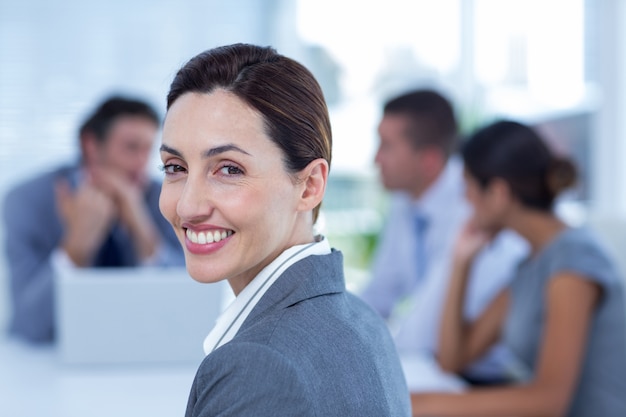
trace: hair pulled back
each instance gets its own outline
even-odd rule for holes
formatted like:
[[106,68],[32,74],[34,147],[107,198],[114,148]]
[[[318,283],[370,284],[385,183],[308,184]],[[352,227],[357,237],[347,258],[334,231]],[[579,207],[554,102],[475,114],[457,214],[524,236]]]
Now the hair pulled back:
[[514,196],[525,206],[540,210],[551,210],[556,197],[564,190],[574,185],[577,179],[577,168],[571,160],[554,154],[536,131],[525,125],[514,121],[503,120],[493,123],[475,132],[464,144],[461,151],[466,171],[485,188],[495,178],[506,180]]

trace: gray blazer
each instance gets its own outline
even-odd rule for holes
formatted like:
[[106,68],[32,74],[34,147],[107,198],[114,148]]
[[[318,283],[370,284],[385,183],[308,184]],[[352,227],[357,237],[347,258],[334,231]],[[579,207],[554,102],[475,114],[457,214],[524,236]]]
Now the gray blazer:
[[292,265],[269,289],[252,311],[234,338],[207,356],[200,365],[192,386],[186,413],[186,417],[233,416],[376,416],[410,416],[409,395],[397,353],[385,323],[375,312],[362,301],[346,291],[343,274],[343,257],[339,251],[327,255],[319,256],[312,255]]
[[[51,255],[59,245],[63,234],[63,227],[56,208],[54,186],[57,179],[64,178],[72,183],[77,176],[78,166],[67,166],[31,179],[10,190],[5,199],[3,214],[6,240],[5,244],[8,266],[12,307],[9,328],[9,332],[33,342],[51,341],[54,337],[54,292],[53,271],[50,259]],[[158,265],[184,265],[184,254],[172,228],[160,213],[158,203],[160,191],[160,183],[152,182],[146,191],[145,200],[154,221],[162,236],[163,248]],[[127,248],[123,248],[127,266],[138,265],[131,242]]]

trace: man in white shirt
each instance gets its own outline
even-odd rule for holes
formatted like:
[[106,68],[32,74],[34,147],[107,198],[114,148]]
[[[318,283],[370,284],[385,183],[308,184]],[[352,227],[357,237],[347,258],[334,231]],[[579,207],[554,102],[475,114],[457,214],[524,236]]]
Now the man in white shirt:
[[[437,349],[439,323],[447,286],[452,249],[458,231],[470,215],[470,208],[465,200],[462,162],[454,155],[458,139],[458,130],[453,108],[449,101],[438,92],[431,90],[419,90],[406,93],[387,102],[378,129],[380,142],[375,161],[379,167],[382,182],[385,188],[392,193],[388,216],[374,257],[369,284],[361,294],[362,298],[378,311],[392,327],[398,349],[403,356],[422,355],[431,358]],[[500,237],[483,253],[472,275],[465,314],[469,320],[475,319],[502,287],[508,284],[513,269],[527,250],[522,240],[510,233]],[[466,378],[477,383],[502,380],[509,354],[497,347],[467,371]]]

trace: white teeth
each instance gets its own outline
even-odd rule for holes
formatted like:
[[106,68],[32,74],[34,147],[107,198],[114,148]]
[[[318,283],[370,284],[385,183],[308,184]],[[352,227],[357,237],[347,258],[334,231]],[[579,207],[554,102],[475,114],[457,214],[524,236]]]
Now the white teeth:
[[187,228],[186,233],[187,238],[193,243],[200,244],[206,244],[220,241],[232,235],[232,231],[222,230],[223,231],[194,232]]

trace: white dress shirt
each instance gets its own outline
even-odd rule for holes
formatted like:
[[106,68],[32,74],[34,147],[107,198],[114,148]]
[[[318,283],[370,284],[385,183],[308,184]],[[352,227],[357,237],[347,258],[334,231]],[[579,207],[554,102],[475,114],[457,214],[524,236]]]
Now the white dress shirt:
[[[443,173],[419,200],[412,200],[408,194],[398,193],[393,195],[389,213],[372,266],[370,283],[360,296],[388,319],[400,354],[412,355],[416,353],[431,355],[437,350],[439,326],[449,278],[453,246],[458,233],[471,214],[471,208],[464,196],[463,169],[461,160],[453,156],[449,161]],[[464,309],[465,317],[470,320],[477,318],[497,293],[508,284],[518,263],[527,253],[527,245],[520,237],[510,232],[504,232],[480,254],[471,272]],[[427,217],[428,224],[425,239],[425,247],[427,263],[423,279],[418,279],[416,260],[417,243],[414,231],[414,214],[417,210]],[[503,358],[487,359],[484,365],[478,364],[488,374],[495,373],[493,362],[500,362]],[[504,353],[493,353],[500,357]]]
[[388,214],[372,264],[370,283],[361,296],[386,318],[390,318],[399,301],[416,290],[419,280],[417,274],[419,270],[416,257],[418,243],[415,234],[414,215],[418,211],[425,217],[428,223],[425,235],[425,253],[428,265],[425,271],[426,279],[430,276],[433,269],[437,269],[439,264],[447,262],[456,235],[470,214],[470,208],[465,200],[462,179],[462,163],[458,158],[451,158],[436,182],[427,190],[419,200],[414,200],[406,193],[397,192],[392,195]]
[[219,347],[232,340],[250,313],[265,293],[287,268],[300,260],[312,255],[324,255],[332,253],[327,239],[320,237],[318,241],[312,243],[294,246],[286,250],[260,272],[239,294],[218,318],[214,327],[205,339],[203,345],[204,351],[207,355]]

